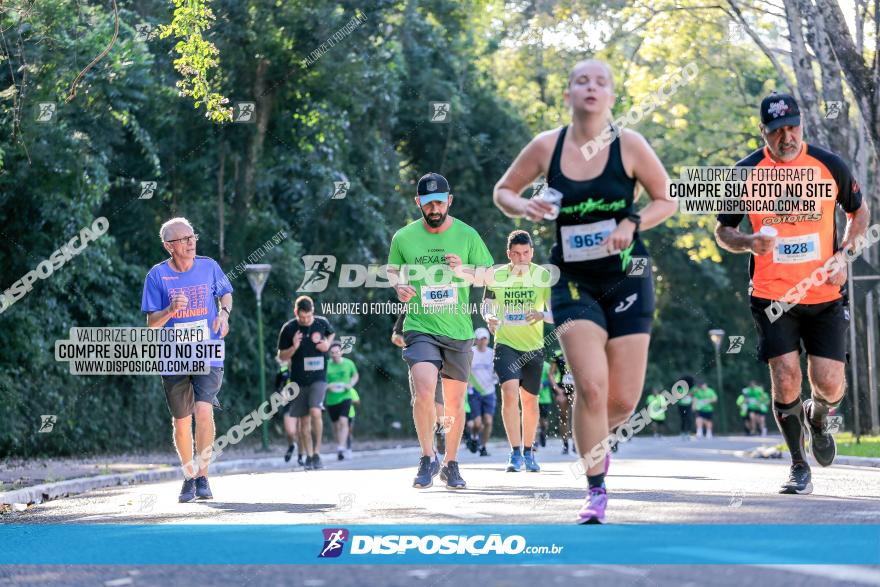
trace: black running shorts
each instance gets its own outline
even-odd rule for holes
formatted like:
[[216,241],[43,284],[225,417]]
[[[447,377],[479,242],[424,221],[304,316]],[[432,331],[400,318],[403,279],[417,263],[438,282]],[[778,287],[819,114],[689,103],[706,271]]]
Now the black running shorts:
[[842,298],[833,301],[817,304],[799,304],[792,307],[772,322],[766,311],[772,301],[766,299],[750,297],[750,306],[758,335],[758,359],[766,363],[772,358],[803,349],[809,355],[847,362],[848,357],[846,337],[850,323],[850,316],[847,302]]
[[639,276],[622,275],[588,278],[562,271],[559,281],[551,287],[551,306],[556,328],[568,320],[589,320],[601,326],[608,334],[609,339],[632,334],[651,332],[655,302],[650,259]]
[[504,344],[496,344],[494,359],[494,369],[502,385],[507,381],[514,379],[519,380],[521,387],[531,394],[537,396],[540,392],[544,353],[543,348],[531,351],[519,351]]

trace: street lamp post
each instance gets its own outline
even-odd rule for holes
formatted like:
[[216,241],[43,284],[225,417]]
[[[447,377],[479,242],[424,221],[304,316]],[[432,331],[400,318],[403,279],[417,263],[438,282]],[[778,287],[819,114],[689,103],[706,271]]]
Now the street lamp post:
[[[256,296],[258,328],[259,383],[261,404],[266,401],[265,368],[262,315],[261,304],[261,293],[271,269],[271,264],[250,264],[245,266],[245,268],[248,280]],[[262,424],[262,451],[269,451],[268,426],[268,421],[264,420]]]
[[718,391],[717,389],[718,399],[718,421],[723,427],[724,417],[723,381],[720,347],[726,332],[722,329],[713,329],[708,332],[710,339],[714,346],[716,362],[717,381]]

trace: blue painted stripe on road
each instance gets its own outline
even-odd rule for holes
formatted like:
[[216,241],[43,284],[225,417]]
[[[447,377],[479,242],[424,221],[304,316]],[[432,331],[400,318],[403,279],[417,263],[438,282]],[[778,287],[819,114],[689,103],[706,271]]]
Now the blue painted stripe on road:
[[834,564],[880,565],[880,525],[620,525],[596,526],[506,525],[352,525],[348,526],[121,524],[43,525],[6,524],[0,527],[0,564],[117,564],[138,565],[161,564],[300,564],[668,564],[691,565],[714,564]]

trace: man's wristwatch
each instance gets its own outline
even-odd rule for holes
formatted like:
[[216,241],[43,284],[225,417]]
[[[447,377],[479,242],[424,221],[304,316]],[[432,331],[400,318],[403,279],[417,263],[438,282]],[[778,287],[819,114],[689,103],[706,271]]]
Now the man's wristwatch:
[[640,228],[641,218],[638,213],[633,212],[627,215],[625,219],[629,220],[634,223],[636,232]]
[[228,317],[231,316],[231,312],[229,308],[226,306],[221,306],[220,310],[223,311],[225,311]]

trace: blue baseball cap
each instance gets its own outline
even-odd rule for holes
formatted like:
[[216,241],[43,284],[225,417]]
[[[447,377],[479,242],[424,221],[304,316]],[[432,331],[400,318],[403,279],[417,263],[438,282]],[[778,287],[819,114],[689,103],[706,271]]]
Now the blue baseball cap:
[[450,190],[448,182],[443,176],[437,173],[432,172],[425,175],[419,180],[417,188],[417,193],[421,205],[423,206],[433,201],[447,202]]

